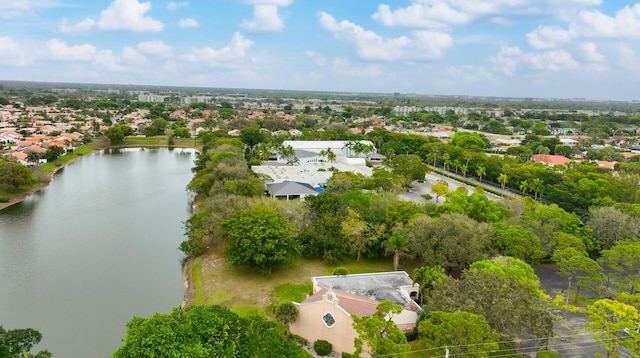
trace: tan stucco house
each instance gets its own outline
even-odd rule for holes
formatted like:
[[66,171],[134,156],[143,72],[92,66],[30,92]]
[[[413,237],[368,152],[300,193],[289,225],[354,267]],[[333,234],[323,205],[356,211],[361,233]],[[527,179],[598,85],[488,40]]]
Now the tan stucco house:
[[290,325],[290,332],[305,338],[311,343],[317,340],[325,340],[333,344],[333,351],[351,353],[355,351],[354,342],[357,334],[353,327],[352,313],[358,316],[368,316],[373,314],[381,301],[390,300],[394,303],[400,305],[405,309],[399,314],[395,315],[391,318],[401,330],[407,332],[415,328],[420,306],[414,301],[419,291],[419,285],[414,283],[407,273],[402,271],[390,272],[348,275],[338,276],[321,276],[312,278],[313,288],[313,294],[301,303],[294,302],[298,309],[298,319]]

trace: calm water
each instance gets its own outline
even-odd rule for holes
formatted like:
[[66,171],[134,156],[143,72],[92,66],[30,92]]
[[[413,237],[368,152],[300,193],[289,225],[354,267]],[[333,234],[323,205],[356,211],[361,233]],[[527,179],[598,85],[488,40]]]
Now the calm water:
[[39,330],[44,336],[40,347],[51,351],[56,358],[108,357],[119,347],[126,332],[126,323],[134,316],[146,317],[158,312],[170,312],[172,307],[180,305],[183,293],[181,266],[182,253],[176,248],[183,239],[182,223],[189,215],[189,195],[184,188],[193,175],[190,171],[195,155],[192,150],[132,149],[95,153],[64,168],[46,189],[24,202],[0,212],[0,324],[8,329],[29,327]]

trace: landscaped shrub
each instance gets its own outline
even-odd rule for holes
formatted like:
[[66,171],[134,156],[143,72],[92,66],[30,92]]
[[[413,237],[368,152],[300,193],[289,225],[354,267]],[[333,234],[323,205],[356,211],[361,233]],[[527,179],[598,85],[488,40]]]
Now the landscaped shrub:
[[555,352],[550,350],[545,350],[547,351],[540,351],[538,352],[536,357],[539,358],[560,358],[560,356],[559,354]]
[[0,197],[0,203],[5,203],[9,202],[10,198],[8,197]]
[[340,276],[348,275],[349,273],[348,269],[344,267],[338,267],[333,271],[333,275]]
[[341,357],[344,358],[353,358],[354,356],[352,354],[344,352],[342,352]]
[[314,342],[314,350],[317,354],[321,356],[325,356],[331,353],[332,351],[332,345],[330,342],[323,340],[318,340]]
[[405,336],[406,336],[408,342],[411,342],[416,340],[418,336],[418,331],[417,326],[415,329],[409,332],[405,332]]

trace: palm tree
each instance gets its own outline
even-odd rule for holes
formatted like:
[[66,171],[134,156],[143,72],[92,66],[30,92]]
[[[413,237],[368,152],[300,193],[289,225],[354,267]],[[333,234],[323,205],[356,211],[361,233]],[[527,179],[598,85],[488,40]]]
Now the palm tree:
[[433,288],[433,283],[438,280],[446,277],[446,275],[443,268],[439,266],[424,266],[414,270],[412,274],[413,284],[418,283],[420,286],[420,303],[423,304],[423,299],[427,292]]
[[478,176],[480,180],[480,183],[482,183],[482,179],[486,174],[486,167],[482,166],[479,166],[477,169],[476,173]]
[[407,237],[396,232],[391,235],[385,242],[384,245],[388,253],[393,253],[394,257],[393,259],[394,271],[398,270],[400,256],[406,251],[408,242],[408,238]]
[[452,166],[455,170],[456,174],[458,174],[458,171],[462,164],[461,163],[458,159],[454,159],[452,163]]
[[447,167],[449,163],[450,155],[448,153],[444,153],[442,156],[442,157],[444,164],[444,168],[446,172],[447,168]]
[[508,181],[508,177],[505,173],[501,173],[498,177],[497,179],[501,184],[501,194],[504,195],[504,191],[506,184]]
[[531,190],[535,191],[534,192],[534,200],[537,200],[538,198],[538,193],[540,193],[540,200],[541,198],[541,192],[543,188],[543,181],[539,178],[535,178],[530,185]]
[[39,162],[40,158],[40,156],[38,153],[34,152],[29,152],[27,155],[27,162],[31,164],[31,165],[35,165]]
[[460,166],[460,169],[463,174],[463,177],[466,178],[466,174],[468,170],[468,166],[463,164],[463,165]]
[[346,156],[349,157],[350,157],[352,149],[353,151],[355,144],[355,142],[353,141],[348,141],[344,144],[343,149],[346,149]]
[[530,186],[527,180],[524,180],[520,182],[519,190],[520,189],[524,195],[526,193],[530,188]]
[[435,152],[430,152],[432,153],[428,153],[425,157],[425,160],[428,162],[433,162],[434,167],[436,165],[437,155]]
[[336,158],[336,154],[330,149],[332,148],[327,148],[326,153],[326,157],[329,162],[335,162],[337,157]]

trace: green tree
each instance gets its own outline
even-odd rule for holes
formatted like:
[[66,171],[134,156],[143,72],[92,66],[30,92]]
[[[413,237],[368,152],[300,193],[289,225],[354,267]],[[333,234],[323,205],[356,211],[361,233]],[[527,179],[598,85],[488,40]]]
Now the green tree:
[[302,349],[279,333],[275,323],[266,321],[260,317],[242,318],[225,307],[217,306],[193,306],[186,308],[174,308],[171,314],[158,313],[148,318],[134,317],[127,325],[127,332],[123,345],[114,353],[113,358],[176,357],[247,357],[265,357],[281,356],[301,358],[307,356]]
[[507,256],[498,256],[488,260],[481,260],[475,262],[470,265],[470,269],[486,270],[489,271],[502,273],[514,279],[527,284],[531,284],[537,286],[541,282],[531,266],[525,262],[519,259]]
[[108,129],[104,133],[106,137],[110,140],[111,144],[115,145],[123,143],[125,138],[124,134],[121,127],[119,126],[113,126]]
[[240,137],[243,143],[247,145],[253,151],[254,146],[264,141],[264,136],[260,128],[254,127],[245,127],[240,132]]
[[494,232],[489,225],[477,222],[464,215],[458,214],[444,214],[435,220],[425,216],[418,216],[403,227],[402,232],[409,238],[408,252],[420,258],[423,265],[444,267],[448,273],[458,273],[462,269],[467,267],[473,262],[487,258],[490,245],[490,239]]
[[444,312],[438,311],[431,312],[429,318],[420,322],[418,328],[420,340],[429,348],[435,348],[435,350],[429,351],[438,356],[445,355],[445,346],[451,355],[458,357],[488,357],[489,353],[497,351],[500,349],[498,342],[500,335],[492,330],[484,317],[480,315],[467,312]]
[[441,179],[436,181],[431,187],[431,191],[435,194],[436,194],[436,202],[439,202],[439,197],[447,194],[449,189],[448,188],[448,183],[444,180]]
[[408,238],[400,233],[395,232],[384,242],[384,246],[387,251],[393,254],[393,261],[394,271],[398,271],[400,257],[407,249],[408,242]]
[[354,321],[353,326],[359,336],[355,338],[354,342],[355,350],[353,355],[357,357],[364,351],[365,345],[370,349],[367,352],[371,357],[389,355],[400,358],[406,358],[411,347],[407,342],[406,336],[396,325],[392,320],[393,315],[401,313],[403,309],[400,305],[394,304],[390,300],[385,300],[378,305],[376,311],[373,315],[360,317],[352,315]]
[[176,138],[189,138],[191,137],[191,133],[188,128],[184,127],[179,127],[175,129],[173,135]]
[[470,269],[465,272],[463,281],[449,278],[435,282],[429,298],[429,308],[434,311],[442,311],[449,312],[464,311],[484,316],[491,328],[508,337],[524,338],[535,337],[540,339],[539,344],[543,342],[553,335],[553,318],[551,312],[551,303],[548,297],[541,295],[538,287],[529,283],[523,282],[501,272],[474,269]]
[[498,177],[497,180],[501,185],[501,193],[504,194],[504,190],[509,178],[508,177],[505,173],[501,173]]
[[363,220],[359,218],[358,214],[353,210],[349,209],[347,218],[341,223],[341,230],[342,234],[350,244],[351,252],[357,254],[357,260],[358,262],[362,254],[367,252],[366,251],[376,243],[382,230],[381,228],[374,228]]
[[40,351],[34,354],[31,351],[33,347],[39,344],[42,338],[42,334],[36,330],[30,328],[24,329],[19,329],[7,330],[0,326],[0,357],[5,358],[48,358],[53,355],[47,350]]
[[230,261],[234,265],[245,265],[256,267],[265,272],[270,273],[273,269],[288,263],[291,258],[300,252],[299,244],[293,236],[296,232],[296,227],[275,209],[263,206],[258,206],[253,208],[238,211],[229,219],[222,222],[222,227],[228,242],[226,252]]
[[541,244],[540,238],[529,230],[521,226],[515,225],[510,225],[503,223],[494,223],[492,226],[496,233],[493,239],[493,246],[500,254],[517,258],[525,261],[531,264],[537,263],[546,256]]
[[0,187],[12,192],[15,192],[33,185],[36,181],[30,169],[25,166],[15,162],[6,160],[0,156]]
[[423,181],[428,170],[428,166],[422,162],[422,161],[418,156],[414,155],[401,154],[396,156],[390,161],[390,165],[394,174],[398,175],[401,179],[401,183],[404,188],[410,188],[412,181]]
[[591,208],[587,224],[592,230],[592,234],[601,244],[602,249],[610,249],[618,240],[628,239],[636,241],[640,239],[640,218],[629,215],[612,206],[606,207]]
[[635,329],[640,321],[640,315],[636,307],[617,301],[609,299],[601,299],[590,305],[586,310],[586,314],[590,321],[587,326],[594,331],[593,337],[607,352],[607,357],[619,357],[618,353],[621,347],[628,349],[634,356],[640,353],[639,341],[640,335]]
[[482,178],[487,175],[486,174],[487,172],[486,167],[482,166],[479,166],[476,171],[476,174],[479,178],[481,184],[482,182]]
[[479,134],[471,132],[455,132],[451,139],[451,144],[463,148],[478,151],[483,151],[486,147],[486,143],[482,137]]
[[422,305],[424,298],[433,287],[434,282],[438,280],[446,278],[445,270],[440,266],[424,266],[413,270],[412,276],[413,282],[420,285],[420,300]]
[[608,269],[610,278],[614,281],[614,285],[620,289],[628,292],[631,294],[635,294],[640,291],[640,242],[636,242],[627,240],[622,240],[616,242],[610,249],[601,251],[600,263]]
[[556,250],[552,258],[556,263],[561,272],[566,275],[569,281],[569,289],[572,281],[576,283],[576,291],[574,304],[578,302],[580,291],[583,288],[598,292],[600,284],[604,283],[603,269],[597,262],[575,249],[570,247]]
[[274,307],[273,312],[277,321],[287,326],[296,321],[299,313],[297,307],[291,302],[283,302]]
[[65,153],[65,149],[62,148],[58,146],[50,146],[46,151],[44,155],[44,157],[47,161],[48,162],[52,162],[54,161],[58,158]]

